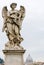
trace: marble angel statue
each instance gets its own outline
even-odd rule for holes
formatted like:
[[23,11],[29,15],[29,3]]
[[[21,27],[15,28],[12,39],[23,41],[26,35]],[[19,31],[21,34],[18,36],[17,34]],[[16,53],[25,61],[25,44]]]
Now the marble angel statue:
[[17,10],[15,9],[17,5],[16,3],[13,3],[10,5],[11,9],[9,12],[6,6],[4,8],[3,6],[2,12],[2,16],[4,20],[3,28],[2,31],[4,32],[5,31],[8,38],[10,42],[15,43],[13,44],[18,44],[18,46],[21,42],[22,40],[23,42],[23,38],[21,36],[20,32],[23,20],[25,16],[25,10],[24,6],[20,6],[20,10]]

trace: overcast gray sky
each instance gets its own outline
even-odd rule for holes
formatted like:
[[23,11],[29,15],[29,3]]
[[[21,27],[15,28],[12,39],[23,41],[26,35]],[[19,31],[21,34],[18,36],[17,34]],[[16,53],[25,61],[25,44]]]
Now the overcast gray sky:
[[18,6],[17,5],[17,9],[21,6],[19,5],[23,5],[25,7],[26,11],[24,21],[23,21],[21,33],[24,39],[24,40],[21,45],[26,49],[26,51],[24,55],[24,61],[27,57],[29,53],[30,54],[34,61],[44,61],[44,0],[0,0],[0,57],[4,59],[4,55],[2,51],[4,49],[4,45],[8,40],[6,36],[5,32],[2,32],[3,22],[2,14],[2,10],[3,6],[5,6],[6,5],[10,11],[10,7],[9,7],[11,3],[16,2]]

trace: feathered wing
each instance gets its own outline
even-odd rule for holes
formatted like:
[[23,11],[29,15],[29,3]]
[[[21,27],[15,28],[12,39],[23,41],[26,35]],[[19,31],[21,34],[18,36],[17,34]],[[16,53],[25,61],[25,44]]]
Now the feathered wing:
[[8,11],[6,5],[4,8],[3,6],[2,12],[2,16],[4,20],[4,22],[2,30],[4,33],[5,27],[6,29],[6,24],[7,12]]
[[18,17],[19,21],[17,22],[19,25],[20,30],[21,29],[22,23],[25,16],[25,10],[24,6],[20,6],[20,8],[19,12],[20,16]]
[[4,8],[3,6],[2,12],[2,16],[3,18],[7,16],[7,12],[8,10],[6,6]]

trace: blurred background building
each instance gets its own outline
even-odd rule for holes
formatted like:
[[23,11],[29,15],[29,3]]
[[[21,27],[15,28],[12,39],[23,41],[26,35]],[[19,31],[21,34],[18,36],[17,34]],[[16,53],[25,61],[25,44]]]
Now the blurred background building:
[[44,65],[44,62],[35,62],[37,61],[34,62],[31,56],[29,55],[31,54],[29,54],[26,60],[25,65]]
[[25,65],[32,65],[33,64],[33,60],[31,56],[29,55],[31,54],[29,54],[26,60]]

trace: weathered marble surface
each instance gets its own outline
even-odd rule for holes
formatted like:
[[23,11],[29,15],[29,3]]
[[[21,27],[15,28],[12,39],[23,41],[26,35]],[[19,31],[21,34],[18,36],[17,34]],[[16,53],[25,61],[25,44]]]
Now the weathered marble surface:
[[[2,31],[4,32],[5,30],[6,34],[9,40],[9,42],[8,42],[5,46],[9,47],[9,45],[11,46],[12,45],[13,46],[14,45],[15,46],[17,44],[19,46],[19,44],[23,41],[23,38],[21,37],[20,30],[21,30],[22,23],[25,16],[25,9],[24,6],[20,6],[20,9],[18,10],[15,9],[17,5],[16,3],[13,3],[10,6],[11,7],[11,10],[9,12],[6,6],[5,7],[3,7],[3,9],[2,9],[2,16],[4,21],[4,25],[3,25],[3,28]],[[8,43],[9,43],[9,44]],[[11,44],[11,45],[10,44]]]

